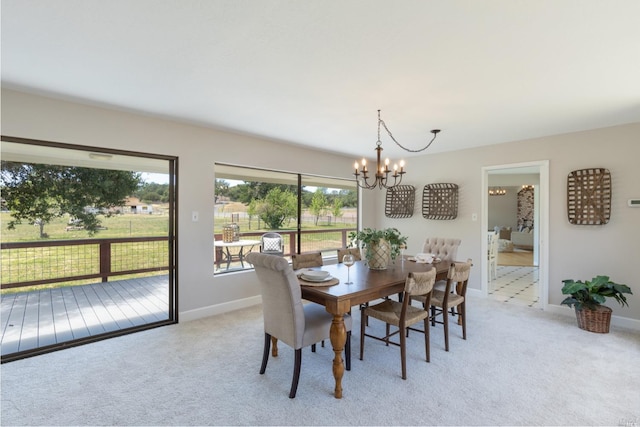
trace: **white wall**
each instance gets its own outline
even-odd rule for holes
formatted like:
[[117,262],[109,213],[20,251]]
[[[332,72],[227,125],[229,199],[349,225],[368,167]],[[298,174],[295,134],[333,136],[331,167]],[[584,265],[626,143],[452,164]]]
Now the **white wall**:
[[488,230],[493,230],[495,226],[504,227],[509,227],[513,230],[517,230],[517,192],[520,187],[501,187],[507,191],[505,195],[501,196],[494,196],[488,197]]
[[[407,165],[408,172],[403,183],[416,186],[416,203],[414,217],[406,219],[390,219],[384,217],[384,194],[380,192],[378,203],[378,227],[395,226],[410,237],[408,244],[409,252],[419,251],[426,236],[461,237],[462,243],[458,253],[458,259],[472,258],[478,268],[474,268],[469,286],[479,290],[481,282],[480,278],[481,242],[486,235],[481,226],[482,167],[549,160],[549,260],[549,304],[559,304],[564,297],[561,293],[562,279],[589,279],[600,274],[609,276],[615,281],[630,286],[634,294],[627,297],[630,307],[621,308],[613,299],[606,304],[614,310],[614,315],[640,320],[640,277],[637,273],[636,259],[640,256],[640,209],[627,207],[627,199],[640,197],[640,170],[635,163],[640,157],[640,123],[547,137],[480,148],[411,158]],[[612,177],[612,211],[610,223],[602,226],[579,226],[569,224],[567,217],[567,175],[571,170],[602,166],[610,170]],[[451,182],[459,185],[458,219],[448,221],[425,220],[421,214],[422,189],[426,183]],[[446,144],[446,136],[443,132],[439,144]],[[478,221],[472,221],[472,213],[478,213]]]
[[[253,272],[235,273],[214,276],[213,251],[214,162],[221,162],[336,177],[350,178],[353,159],[332,154],[221,131],[69,102],[2,89],[2,135],[90,146],[104,147],[150,153],[178,156],[179,180],[178,266],[179,270],[179,312],[182,320],[239,307],[256,301],[259,289]],[[199,211],[199,222],[191,222],[191,211]]]
[[[560,290],[564,278],[589,278],[598,274],[608,274],[615,281],[628,284],[636,294],[629,297],[630,308],[620,309],[615,301],[608,304],[617,315],[640,320],[640,281],[636,273],[635,260],[640,254],[640,208],[626,208],[626,199],[640,196],[640,171],[634,164],[640,156],[640,123],[474,149],[410,158],[404,183],[416,186],[416,208],[414,216],[408,219],[389,219],[384,217],[384,191],[363,190],[362,224],[366,226],[395,226],[409,236],[409,252],[418,252],[426,236],[447,236],[461,238],[463,242],[458,255],[459,259],[481,260],[481,242],[486,232],[481,227],[482,167],[548,159],[550,163],[550,237],[549,242],[550,304],[559,304],[562,298]],[[214,161],[323,175],[350,178],[353,160],[351,158],[221,131],[47,98],[4,89],[2,93],[2,135],[179,156],[179,309],[182,320],[234,308],[253,301],[258,294],[258,287],[251,272],[213,276],[213,221]],[[573,226],[568,223],[566,209],[566,179],[569,171],[589,167],[606,167],[611,171],[613,183],[612,219],[606,226]],[[458,218],[451,221],[424,220],[421,214],[422,188],[426,183],[453,182],[460,186]],[[475,268],[469,285],[480,290],[480,268]],[[191,222],[190,211],[200,211],[200,222]],[[471,221],[471,213],[478,213],[478,221]],[[446,144],[446,136],[438,139],[440,144]]]

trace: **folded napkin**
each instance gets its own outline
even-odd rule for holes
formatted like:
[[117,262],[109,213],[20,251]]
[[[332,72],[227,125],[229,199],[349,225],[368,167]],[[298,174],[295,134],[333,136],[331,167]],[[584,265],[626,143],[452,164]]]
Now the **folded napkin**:
[[429,253],[419,253],[415,255],[416,263],[430,263],[434,261],[434,255]]

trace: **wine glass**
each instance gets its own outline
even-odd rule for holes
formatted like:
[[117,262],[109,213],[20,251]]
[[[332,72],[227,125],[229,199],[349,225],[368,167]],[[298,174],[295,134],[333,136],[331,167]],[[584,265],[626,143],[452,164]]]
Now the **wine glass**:
[[355,259],[353,255],[351,254],[347,254],[343,256],[343,261],[342,259],[343,264],[347,267],[347,270],[348,276],[346,284],[352,284],[354,283],[350,281],[350,279],[349,275],[351,266],[355,263]]

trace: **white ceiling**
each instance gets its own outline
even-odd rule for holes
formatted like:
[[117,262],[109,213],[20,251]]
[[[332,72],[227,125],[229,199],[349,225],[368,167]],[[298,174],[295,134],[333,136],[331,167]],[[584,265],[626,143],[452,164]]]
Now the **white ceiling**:
[[[251,0],[2,0],[2,86],[265,137],[357,156],[374,152],[377,128],[377,109],[399,142],[413,150],[425,144],[434,128],[443,130],[427,153],[454,150],[640,121],[640,1],[634,0]],[[384,153],[395,157],[408,156],[383,134]]]

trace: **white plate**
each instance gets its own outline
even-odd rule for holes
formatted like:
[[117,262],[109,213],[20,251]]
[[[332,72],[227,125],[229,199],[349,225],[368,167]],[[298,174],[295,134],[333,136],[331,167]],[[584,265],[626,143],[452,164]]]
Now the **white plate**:
[[329,275],[330,276],[320,278],[314,277],[309,277],[304,274],[306,273],[302,273],[301,276],[302,279],[306,281],[315,282],[322,282],[329,281],[333,279],[333,277]]
[[317,279],[324,279],[328,277],[329,276],[329,272],[328,271],[316,270],[305,270],[300,273],[308,278]]

